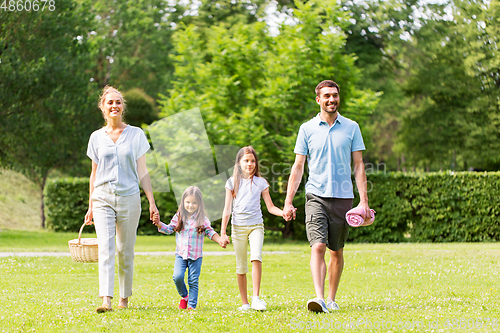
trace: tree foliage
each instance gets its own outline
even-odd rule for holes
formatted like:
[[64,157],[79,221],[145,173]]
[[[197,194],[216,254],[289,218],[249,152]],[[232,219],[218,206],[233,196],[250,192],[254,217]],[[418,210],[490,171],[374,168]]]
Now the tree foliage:
[[92,11],[95,16],[95,29],[88,32],[92,55],[94,61],[91,67],[92,77],[100,87],[110,84],[125,91],[136,88],[142,89],[150,96],[157,99],[158,93],[166,91],[169,87],[173,68],[170,57],[173,47],[171,41],[172,27],[181,19],[184,8],[175,2],[171,2],[156,0],[138,0],[133,3],[126,1],[118,1],[111,3],[107,1],[95,1],[92,6]]
[[77,5],[73,1],[63,0],[57,2],[57,11],[38,11],[0,12],[1,22],[0,47],[0,93],[0,157],[2,166],[21,171],[38,185],[42,193],[41,218],[43,227],[44,222],[43,191],[48,173],[55,168],[70,167],[84,155],[89,132],[99,124],[99,114],[95,113],[88,100],[93,92],[86,69],[90,65],[89,50],[85,36],[91,21],[89,9],[85,4]]
[[[293,1],[204,0],[197,6],[190,2],[140,0],[133,3],[77,0],[60,0],[54,12],[0,11],[0,162],[2,166],[23,171],[43,189],[48,172],[56,168],[74,176],[88,175],[90,169],[85,150],[90,133],[102,124],[102,117],[96,106],[97,89],[109,83],[124,91],[129,102],[129,121],[135,125],[148,124],[156,118],[153,100],[160,96],[161,117],[199,107],[211,146],[254,146],[259,154],[265,174],[273,188],[272,195],[278,205],[282,204],[297,131],[301,123],[314,116],[318,110],[313,89],[318,82],[326,78],[335,79],[341,86],[341,113],[357,121],[361,126],[367,149],[365,161],[375,163],[385,163],[388,169],[413,168],[424,170],[469,169],[499,170],[500,166],[500,57],[498,49],[500,6],[498,0],[454,0],[438,5],[409,0],[336,1],[324,0],[316,2]],[[270,226],[290,235],[298,226],[274,220]],[[273,5],[280,23],[274,29],[268,25]]]
[[489,2],[456,1],[452,9],[452,19],[448,18],[440,7],[436,9],[437,18],[429,22],[419,30],[415,36],[411,62],[412,73],[408,82],[408,92],[412,97],[411,111],[405,116],[401,138],[406,150],[410,153],[410,163],[426,168],[453,169],[466,169],[470,166],[488,170],[497,169],[500,165],[500,157],[497,152],[500,144],[499,117],[500,73],[498,58],[499,54],[496,45],[498,38],[495,34],[499,31],[498,10],[498,2]]
[[[342,114],[357,121],[363,126],[377,99],[374,93],[357,89],[355,85],[360,76],[359,70],[354,65],[355,58],[344,53],[346,36],[341,29],[346,25],[347,17],[332,0],[315,4],[311,2],[297,3],[293,12],[295,25],[282,25],[277,36],[270,35],[266,24],[262,22],[228,24],[222,23],[214,25],[207,31],[190,24],[175,32],[174,39],[177,54],[175,58],[175,80],[169,97],[163,98],[161,116],[167,116],[196,107],[200,107],[211,144],[216,145],[235,145],[240,147],[253,145],[268,173],[263,176],[276,185],[273,194],[278,205],[282,204],[284,186],[282,182],[287,180],[290,164],[294,158],[293,149],[300,124],[316,115],[319,110],[315,100],[314,87],[323,79],[335,79],[341,86],[341,110]],[[286,233],[294,233],[290,224],[276,218],[270,225]]]

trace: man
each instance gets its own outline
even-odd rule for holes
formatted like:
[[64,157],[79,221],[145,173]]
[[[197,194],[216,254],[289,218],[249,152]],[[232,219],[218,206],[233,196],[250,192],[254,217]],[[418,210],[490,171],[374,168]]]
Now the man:
[[[288,221],[295,218],[295,211],[292,202],[303,176],[305,162],[307,157],[309,172],[309,177],[305,187],[306,193],[305,211],[306,215],[306,230],[311,249],[310,265],[316,297],[307,302],[307,309],[314,312],[328,312],[340,309],[335,299],[344,263],[343,248],[348,236],[348,225],[345,218],[346,212],[351,209],[354,196],[351,178],[351,153],[354,166],[354,174],[360,198],[359,206],[364,208],[366,218],[369,211],[365,171],[361,153],[365,148],[359,127],[357,123],[340,115],[338,111],[340,101],[338,85],[334,81],[327,80],[319,83],[316,88],[316,101],[321,107],[320,114],[301,125],[294,150],[296,158],[290,174],[283,216]],[[329,285],[328,298],[325,303],[324,293],[325,279],[327,270],[325,259],[326,248],[330,249],[330,260],[328,265]]]

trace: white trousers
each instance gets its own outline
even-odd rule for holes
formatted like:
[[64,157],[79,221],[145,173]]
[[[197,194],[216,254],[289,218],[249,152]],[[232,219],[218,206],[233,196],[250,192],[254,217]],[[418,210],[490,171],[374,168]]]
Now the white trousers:
[[138,224],[141,212],[140,193],[128,196],[120,196],[113,193],[108,183],[106,183],[94,189],[91,199],[93,203],[93,214],[99,249],[99,297],[108,296],[113,297],[114,293],[115,257],[115,233],[116,235],[116,247],[118,251],[119,289],[119,294],[121,298],[127,298],[132,295],[134,248],[136,240]]

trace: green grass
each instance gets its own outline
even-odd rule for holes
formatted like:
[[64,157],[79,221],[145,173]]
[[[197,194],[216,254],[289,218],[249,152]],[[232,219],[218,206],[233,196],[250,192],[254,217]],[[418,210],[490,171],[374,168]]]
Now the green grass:
[[[268,311],[241,313],[235,310],[240,304],[234,271],[235,261],[234,256],[205,256],[200,281],[199,308],[193,313],[177,310],[178,295],[171,279],[173,268],[173,256],[137,256],[135,260],[134,294],[131,298],[131,309],[96,315],[94,308],[99,306],[97,264],[74,263],[69,257],[0,257],[0,332],[230,332],[349,331],[400,332],[404,331],[425,332],[482,332],[499,331],[499,273],[498,266],[500,249],[497,243],[476,244],[347,244],[345,251],[345,266],[337,299],[342,310],[332,314],[311,314],[304,309],[307,299],[314,297],[309,268],[310,249],[306,243],[293,241],[274,242],[265,240],[264,251],[289,251],[285,254],[264,254],[262,296],[268,304]],[[0,252],[69,252],[67,241],[78,237],[77,233],[53,233],[39,230],[39,193],[35,186],[20,174],[2,169],[0,180]],[[136,252],[175,251],[175,236],[138,236]],[[221,251],[217,244],[206,240],[205,251]],[[251,292],[251,278],[249,274],[249,292]],[[85,233],[83,237],[96,237]]]
[[[69,252],[68,242],[69,240],[78,238],[78,233],[56,233],[48,231],[29,231],[5,230],[0,232],[0,252]],[[175,236],[169,236],[158,234],[158,236],[138,236],[137,242],[135,248],[135,252],[164,251],[175,251]],[[267,242],[266,247],[266,251],[294,251],[297,245],[303,245],[304,243],[299,241],[285,240],[278,243],[271,242]],[[206,240],[204,248],[205,251],[223,251],[217,243]],[[81,238],[96,238],[95,234],[84,233]]]
[[0,169],[0,230],[10,229],[25,230],[36,230],[40,228],[41,224],[40,212],[41,198],[39,189],[29,180],[21,174],[10,170]]
[[[177,310],[178,296],[171,278],[174,263],[173,256],[137,256],[135,260],[134,294],[130,299],[130,310],[99,314],[93,311],[99,305],[97,265],[72,262],[69,257],[14,257],[0,258],[0,332],[207,332],[222,332],[357,331],[400,332],[404,331],[481,332],[499,331],[499,273],[498,266],[500,251],[497,244],[349,244],[345,250],[345,266],[337,299],[342,310],[332,314],[313,314],[305,310],[306,300],[314,296],[309,268],[309,247],[306,243],[288,242],[281,244],[265,243],[264,250],[287,250],[288,254],[264,254],[262,296],[268,304],[268,311],[240,313],[235,309],[240,305],[234,270],[235,260],[233,256],[205,256],[200,281],[199,309],[191,313]],[[66,251],[68,238],[75,237],[70,234],[26,233],[27,240],[17,233],[17,240],[25,250],[51,250]],[[154,237],[139,236],[136,251],[173,251],[175,246],[172,236]],[[221,250],[215,243],[206,241],[205,251]],[[1,251],[6,251],[5,238],[0,238]],[[376,327],[369,331],[369,321]],[[482,328],[470,327],[482,323]],[[249,293],[251,290],[251,279],[249,275]]]

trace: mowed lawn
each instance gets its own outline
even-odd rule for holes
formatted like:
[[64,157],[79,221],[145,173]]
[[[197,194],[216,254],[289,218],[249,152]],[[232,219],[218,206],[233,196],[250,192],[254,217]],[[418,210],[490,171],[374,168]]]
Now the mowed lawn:
[[[482,332],[499,331],[499,264],[500,247],[496,243],[475,244],[348,244],[345,249],[345,266],[337,299],[342,310],[328,314],[315,314],[307,312],[305,305],[308,299],[314,297],[309,268],[309,245],[302,242],[285,242],[281,244],[265,243],[263,251],[288,251],[264,255],[262,297],[268,303],[268,311],[239,313],[236,309],[240,304],[236,281],[234,256],[205,256],[203,260],[198,310],[190,312],[182,311],[177,308],[179,298],[171,278],[175,259],[172,255],[154,256],[136,255],[134,289],[128,310],[97,314],[93,310],[99,305],[97,264],[74,263],[70,257],[0,257],[0,332],[287,332],[291,331],[424,332]],[[77,235],[40,232],[2,231],[0,235],[0,251],[52,251],[67,252],[67,241]],[[135,251],[174,251],[175,244],[173,236],[140,236]],[[205,251],[221,251],[217,244],[206,240]]]

